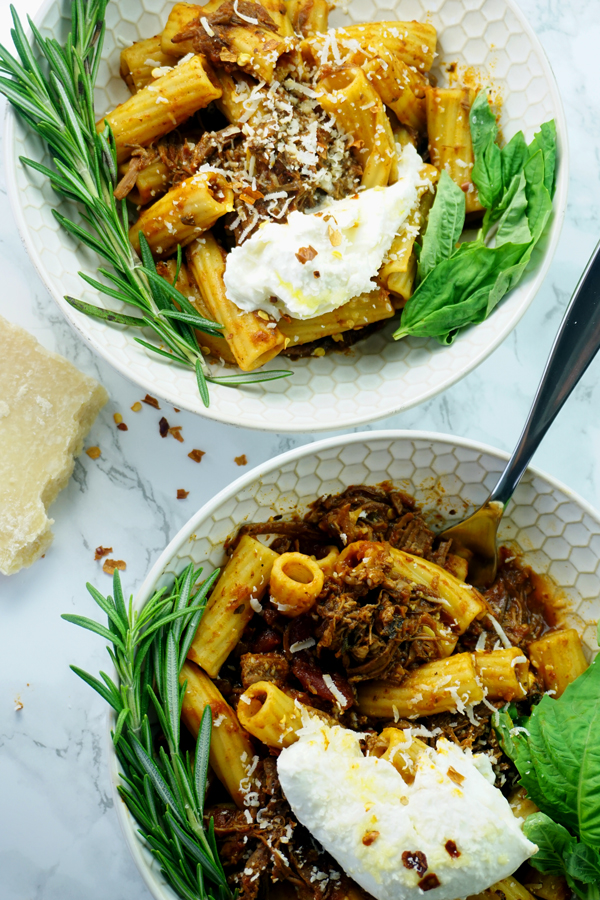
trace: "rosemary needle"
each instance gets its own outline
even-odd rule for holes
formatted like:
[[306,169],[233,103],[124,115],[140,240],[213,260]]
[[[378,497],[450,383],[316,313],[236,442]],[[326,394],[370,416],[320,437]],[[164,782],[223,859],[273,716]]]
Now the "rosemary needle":
[[[208,382],[232,387],[290,376],[291,372],[283,370],[222,376],[211,374],[198,342],[196,331],[220,335],[222,326],[201,316],[187,298],[170,282],[159,275],[145,237],[140,233],[141,261],[128,240],[129,216],[127,202],[115,200],[114,192],[118,179],[116,151],[112,133],[107,123],[101,132],[97,133],[94,112],[94,88],[101,56],[106,25],[104,17],[108,0],[73,0],[71,8],[71,31],[64,46],[53,38],[43,38],[29,18],[34,41],[29,44],[16,10],[11,6],[14,27],[11,33],[17,56],[0,46],[0,90],[27,123],[46,143],[55,168],[21,157],[23,163],[48,178],[57,194],[80,205],[82,224],[53,209],[55,218],[68,232],[108,262],[110,268],[99,268],[103,282],[79,273],[84,280],[103,294],[140,310],[141,316],[127,315],[65,296],[66,301],[80,312],[122,326],[152,329],[160,345],[135,337],[140,346],[194,371],[203,403],[209,405]],[[182,251],[178,248],[178,270]]]
[[99,679],[72,665],[72,670],[103,697],[115,711],[116,723],[112,737],[121,768],[120,795],[137,821],[141,837],[160,864],[164,877],[183,900],[233,900],[219,856],[211,820],[207,829],[204,825],[204,804],[212,723],[211,707],[205,707],[193,757],[180,749],[180,710],[187,683],[179,685],[179,675],[205,606],[207,595],[219,574],[218,570],[198,586],[201,569],[196,570],[191,563],[176,580],[170,591],[162,589],[153,595],[140,612],[133,612],[132,600],[125,604],[118,569],[113,576],[113,596],[105,597],[91,585],[87,585],[89,592],[108,618],[107,626],[77,615],[62,615],[63,619],[101,635],[112,644],[107,649],[117,674],[117,684],[103,671]]

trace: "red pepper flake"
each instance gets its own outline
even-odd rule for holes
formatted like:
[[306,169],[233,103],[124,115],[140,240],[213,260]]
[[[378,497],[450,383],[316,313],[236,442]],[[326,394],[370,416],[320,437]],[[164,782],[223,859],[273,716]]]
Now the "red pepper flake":
[[445,845],[445,849],[452,858],[456,858],[460,857],[461,853],[458,849],[456,843],[452,840],[448,840]]
[[168,435],[170,428],[169,424],[165,417],[162,417],[159,421],[159,431],[162,438],[164,438]]
[[379,831],[374,830],[368,832],[362,837],[362,841],[363,845],[368,846],[372,845],[377,839],[380,835]]
[[189,454],[188,452],[188,457],[197,463],[200,463],[202,459],[206,452],[198,449],[193,449]]
[[402,862],[405,868],[416,870],[419,875],[423,874],[427,871],[428,865],[426,856],[423,852],[416,850],[418,851],[404,851],[402,854]]
[[175,413],[179,413],[180,411],[180,409],[175,407],[173,407]]
[[104,547],[101,545],[96,548],[95,553],[94,560],[98,560],[106,556],[113,551],[113,547]]
[[306,247],[301,247],[295,255],[299,262],[303,264],[307,262],[311,261],[318,255],[318,251],[310,245]]
[[183,489],[177,489],[177,499],[186,499],[190,492]]
[[247,465],[247,458],[245,454],[240,455],[234,458],[235,463],[239,466],[243,466]]
[[148,394],[141,401],[155,408],[156,409],[160,409],[159,403],[158,403],[157,399]]
[[128,431],[128,427],[124,422],[120,422],[117,426],[118,430],[124,431]]
[[424,892],[435,889],[441,885],[440,881],[436,874],[430,873],[418,882],[418,887]]
[[447,772],[449,779],[459,786],[463,784],[465,777],[456,770],[451,766],[450,766]]
[[117,569],[122,571],[126,569],[126,562],[122,560],[106,559],[103,565],[103,571],[109,575],[113,575],[115,570]]
[[169,432],[176,440],[180,442],[184,442],[184,438],[182,437],[181,432],[182,426],[174,426],[169,428]]
[[101,449],[97,446],[93,446],[86,449],[86,453],[92,460],[98,459],[101,455]]

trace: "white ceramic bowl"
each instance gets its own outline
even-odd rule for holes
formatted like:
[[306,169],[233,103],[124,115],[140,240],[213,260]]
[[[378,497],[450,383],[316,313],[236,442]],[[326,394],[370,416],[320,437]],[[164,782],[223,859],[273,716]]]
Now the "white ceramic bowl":
[[[130,332],[77,313],[64,300],[65,293],[101,305],[113,302],[84,284],[76,273],[81,270],[94,276],[97,260],[58,226],[50,211],[57,198],[41,177],[22,168],[20,155],[43,159],[41,143],[10,113],[6,124],[7,181],[12,207],[25,245],[44,283],[75,329],[108,362],[150,394],[210,418],[247,427],[282,432],[318,431],[347,428],[388,416],[426,400],[453,384],[484,360],[510,333],[533,299],[546,274],[557,244],[567,203],[568,157],[565,119],[556,83],[541,45],[513,0],[351,0],[347,16],[338,11],[332,15],[332,25],[381,19],[428,19],[439,30],[439,63],[456,61],[488,70],[503,97],[502,128],[506,140],[522,127],[529,140],[541,123],[553,117],[557,125],[560,154],[554,219],[527,276],[486,322],[461,334],[451,347],[442,347],[432,340],[412,338],[396,343],[391,340],[392,324],[345,354],[338,353],[293,363],[280,358],[269,364],[269,368],[293,368],[292,378],[239,390],[211,385],[211,407],[206,411],[198,395],[194,374],[157,357],[136,344]],[[112,0],[107,9],[107,34],[97,90],[97,108],[100,115],[129,95],[118,74],[120,49],[123,45],[160,32],[172,0]],[[48,0],[35,20],[43,33],[66,39],[70,0]],[[443,71],[435,70],[443,83]]]
[[[348,435],[309,444],[274,458],[236,480],[197,512],[170,543],[151,570],[135,600],[140,609],[156,589],[167,583],[189,563],[205,566],[206,575],[223,562],[222,542],[245,521],[266,521],[271,515],[306,509],[308,503],[324,493],[338,492],[355,483],[375,484],[389,479],[402,489],[414,494],[425,512],[440,527],[452,509],[464,514],[484,501],[503,468],[508,455],[487,446],[449,436],[415,432],[383,431]],[[600,516],[584,501],[560,483],[534,469],[528,469],[501,524],[500,541],[513,543],[523,552],[525,561],[538,573],[550,575],[570,605],[569,621],[582,632],[588,656],[597,653],[594,622],[600,615]],[[160,874],[157,864],[136,836],[136,825],[117,793],[118,765],[111,743],[109,753],[115,804],[124,834],[145,883],[156,900],[175,900],[175,896]]]

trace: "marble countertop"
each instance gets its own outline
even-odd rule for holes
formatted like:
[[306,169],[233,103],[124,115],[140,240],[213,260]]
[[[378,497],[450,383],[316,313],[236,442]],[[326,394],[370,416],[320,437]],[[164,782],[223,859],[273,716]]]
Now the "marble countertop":
[[[0,169],[0,257],[3,285],[0,295],[0,313],[33,333],[46,347],[58,351],[106,386],[111,398],[95,424],[90,438],[103,449],[98,461],[83,455],[76,463],[73,478],[52,508],[55,540],[45,558],[12,578],[0,577],[0,893],[1,900],[145,900],[150,897],[124,845],[114,809],[106,767],[105,704],[68,670],[71,662],[96,673],[106,662],[103,641],[60,620],[63,611],[93,615],[95,608],[84,587],[88,580],[107,593],[111,582],[93,557],[96,545],[113,546],[113,556],[127,561],[123,580],[126,590],[133,593],[162,549],[197,508],[242,472],[233,458],[245,454],[250,467],[311,439],[236,429],[184,413],[166,412],[182,429],[185,444],[158,436],[158,413],[146,405],[138,414],[129,410],[141,392],[93,354],[72,331],[34,271],[23,248],[6,197],[4,174]],[[378,423],[370,428],[424,429],[469,437],[509,451],[517,438],[565,306],[600,235],[600,129],[596,88],[600,80],[600,6],[596,0],[519,0],[548,55],[562,93],[570,136],[571,162],[569,206],[561,240],[548,277],[529,311],[503,345],[480,367],[441,396],[417,408]],[[536,455],[535,464],[564,482],[600,508],[600,361],[594,361]],[[0,2],[0,40],[8,46],[8,2]],[[200,466],[186,457],[192,447],[206,451]],[[34,11],[39,0],[19,0],[20,12]],[[121,412],[129,431],[117,431],[112,416]],[[175,499],[178,487],[190,491],[186,500]]]

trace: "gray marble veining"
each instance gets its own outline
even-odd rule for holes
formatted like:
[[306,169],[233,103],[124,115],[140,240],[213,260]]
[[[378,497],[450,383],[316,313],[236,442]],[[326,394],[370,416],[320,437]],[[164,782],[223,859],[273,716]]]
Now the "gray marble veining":
[[[72,661],[93,672],[106,663],[102,640],[62,622],[60,612],[95,613],[84,586],[87,580],[108,591],[109,580],[93,557],[96,545],[113,546],[113,556],[126,560],[125,587],[134,592],[160,551],[197,507],[242,472],[233,458],[246,453],[249,467],[310,439],[238,430],[165,407],[160,413],[145,405],[137,415],[129,409],[141,392],[98,358],[77,338],[52,301],[29,262],[8,207],[5,186],[0,173],[0,258],[2,262],[1,314],[31,330],[48,348],[57,350],[104,383],[112,398],[95,425],[89,440],[103,448],[99,461],[82,455],[70,483],[53,507],[55,541],[46,558],[11,579],[0,577],[0,897],[5,900],[144,900],[149,896],[123,844],[114,811],[106,767],[105,705],[67,669]],[[473,438],[509,450],[516,440],[560,318],[579,275],[600,236],[600,123],[596,91],[600,78],[600,6],[596,0],[521,0],[521,5],[547,51],[561,89],[568,122],[572,163],[569,206],[562,237],[551,270],[533,305],[505,343],[474,372],[437,399],[374,426],[439,431]],[[600,507],[600,360],[595,360],[536,455],[535,463]],[[181,424],[184,443],[158,436],[158,418],[164,414],[171,424]],[[0,3],[0,38],[6,43],[8,3]],[[186,458],[192,447],[207,452],[200,465]],[[121,412],[129,431],[116,431],[113,413]],[[175,499],[178,487],[191,492],[185,501]],[[20,10],[34,10],[37,0],[19,3]]]

